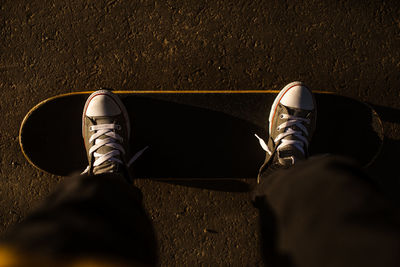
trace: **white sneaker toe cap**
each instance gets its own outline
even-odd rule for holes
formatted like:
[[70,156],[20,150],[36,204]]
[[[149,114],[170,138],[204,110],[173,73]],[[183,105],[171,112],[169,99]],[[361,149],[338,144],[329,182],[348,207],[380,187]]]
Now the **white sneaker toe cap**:
[[115,116],[121,114],[121,110],[117,103],[109,96],[104,94],[98,94],[100,95],[95,95],[90,101],[87,107],[86,114],[86,116],[92,117],[109,116]]
[[287,107],[300,109],[305,110],[313,110],[314,108],[314,103],[312,94],[310,90],[302,84],[298,83],[298,84],[294,85],[286,92],[282,98],[281,97],[280,103]]

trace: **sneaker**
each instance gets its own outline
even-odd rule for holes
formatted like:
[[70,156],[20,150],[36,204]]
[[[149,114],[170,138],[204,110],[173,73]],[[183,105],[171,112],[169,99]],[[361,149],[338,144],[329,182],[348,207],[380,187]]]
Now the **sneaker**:
[[260,182],[260,175],[268,166],[273,165],[277,168],[287,168],[292,166],[298,161],[306,159],[309,155],[307,150],[316,126],[316,104],[315,99],[310,89],[300,82],[292,82],[284,87],[275,99],[272,105],[269,117],[269,136],[267,144],[261,138],[256,135],[263,149],[267,152],[266,159],[260,170],[257,181]]
[[129,116],[127,110],[118,96],[107,90],[100,90],[91,94],[86,101],[83,112],[82,121],[82,133],[87,154],[88,162],[88,166],[82,174],[86,173],[95,175],[105,173],[119,173],[128,174],[128,164],[127,159],[129,144],[129,139],[131,130]]

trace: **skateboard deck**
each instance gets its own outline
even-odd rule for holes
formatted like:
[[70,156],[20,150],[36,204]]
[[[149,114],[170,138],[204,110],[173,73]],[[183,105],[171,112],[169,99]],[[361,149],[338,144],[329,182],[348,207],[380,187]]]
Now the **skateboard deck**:
[[[152,91],[113,91],[122,99],[130,115],[132,130],[130,149],[133,154],[147,146],[149,147],[130,168],[134,176],[140,178],[188,179],[193,178],[256,178],[260,166],[264,161],[265,153],[261,148],[255,134],[267,140],[268,128],[268,117],[272,103],[279,91],[172,91],[168,92]],[[31,109],[25,117],[20,128],[19,140],[22,151],[28,162],[40,170],[56,175],[65,176],[77,171],[83,171],[88,164],[81,134],[81,119],[84,103],[91,92],[76,92],[52,97],[41,102]],[[356,159],[364,166],[372,163],[380,151],[383,141],[383,128],[379,116],[371,107],[360,101],[330,93],[315,92],[318,112],[317,127],[310,149],[311,155],[327,153],[349,156]]]

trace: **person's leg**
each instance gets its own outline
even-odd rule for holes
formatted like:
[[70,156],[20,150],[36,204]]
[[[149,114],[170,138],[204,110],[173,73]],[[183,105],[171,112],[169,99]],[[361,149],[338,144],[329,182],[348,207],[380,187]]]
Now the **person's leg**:
[[[276,244],[270,244],[271,240],[264,240],[264,245],[266,260],[275,264],[285,262],[285,264],[291,263],[295,266],[317,267],[322,266],[400,266],[400,212],[378,192],[375,185],[371,183],[368,177],[352,162],[342,158],[320,157],[302,162],[286,170],[280,170],[271,174],[265,173],[261,176],[262,182],[257,191],[257,206],[261,209],[263,234],[276,230]],[[268,216],[274,216],[274,224]],[[276,229],[264,229],[272,226]],[[264,235],[264,239],[272,238]]]
[[326,266],[399,266],[400,236],[400,226],[399,213],[375,188],[364,173],[352,163],[347,160],[325,156],[312,160],[308,158],[308,147],[316,126],[317,106],[311,91],[301,82],[293,82],[284,87],[274,101],[269,118],[269,138],[267,143],[260,139],[261,146],[267,151],[265,162],[259,171],[258,184],[255,193],[255,205],[260,208],[260,216],[262,223],[262,232],[264,239],[263,250],[266,261],[275,265],[315,267]]
[[[0,249],[0,259],[9,258],[18,253],[29,256],[18,258],[19,262],[11,266],[21,266],[26,262],[20,262],[26,258],[30,267],[33,259],[38,260],[38,266],[61,266],[61,258],[65,264],[88,260],[95,261],[102,266],[112,266],[122,262],[131,266],[141,264],[154,265],[157,260],[157,253],[153,227],[142,206],[140,190],[132,185],[132,180],[128,171],[129,164],[130,128],[129,116],[122,102],[117,96],[106,90],[100,90],[90,95],[84,107],[82,119],[82,132],[89,164],[83,175],[69,178],[56,192],[51,195],[39,209],[31,214],[3,239],[3,245]],[[57,260],[57,264],[49,261]]]
[[4,236],[2,245],[33,256],[38,255],[47,259],[77,261],[89,259],[104,262],[104,261],[154,265],[157,260],[157,247],[152,225],[142,206],[140,190],[127,182],[121,174],[105,173],[106,174],[77,176],[67,178],[63,185],[50,195],[40,207]]

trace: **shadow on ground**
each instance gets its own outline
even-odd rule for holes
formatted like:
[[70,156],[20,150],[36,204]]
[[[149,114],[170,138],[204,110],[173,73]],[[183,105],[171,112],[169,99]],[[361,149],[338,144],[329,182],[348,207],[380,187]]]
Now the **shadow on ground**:
[[232,179],[211,179],[203,180],[205,179],[189,180],[186,179],[182,180],[173,180],[163,179],[159,181],[177,185],[188,186],[192,187],[212,190],[216,191],[231,192],[241,193],[248,192],[253,188],[249,183],[243,181]]

